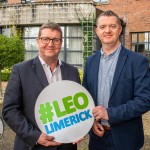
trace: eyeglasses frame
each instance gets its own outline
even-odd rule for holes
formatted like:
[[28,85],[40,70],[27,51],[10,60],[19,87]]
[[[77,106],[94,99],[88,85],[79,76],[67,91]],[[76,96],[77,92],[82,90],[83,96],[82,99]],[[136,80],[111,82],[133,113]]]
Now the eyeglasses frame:
[[[63,38],[52,38],[52,39],[48,37],[39,37],[39,38],[43,44],[49,44],[51,40],[54,45],[59,45],[61,43],[62,39]],[[49,39],[49,42],[45,43],[44,43],[42,39],[45,38]],[[54,43],[53,39],[54,41],[55,39],[59,40],[59,43],[58,44]]]

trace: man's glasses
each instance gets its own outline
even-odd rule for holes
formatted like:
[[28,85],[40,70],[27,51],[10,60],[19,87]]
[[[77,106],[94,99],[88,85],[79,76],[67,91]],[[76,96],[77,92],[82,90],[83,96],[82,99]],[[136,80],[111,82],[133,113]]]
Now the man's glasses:
[[53,39],[46,37],[40,37],[42,38],[38,38],[42,41],[43,44],[49,44],[49,43],[52,39],[52,43],[55,45],[60,44],[62,39],[58,38],[53,38]]

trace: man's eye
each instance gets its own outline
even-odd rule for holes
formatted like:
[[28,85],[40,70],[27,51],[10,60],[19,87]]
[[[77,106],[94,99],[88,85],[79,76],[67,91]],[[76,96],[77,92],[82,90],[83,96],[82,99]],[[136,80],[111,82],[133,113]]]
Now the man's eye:
[[101,26],[98,28],[103,29],[105,28],[105,26]]
[[116,26],[115,25],[111,25],[111,28],[116,28]]
[[60,40],[56,38],[52,39],[57,42]]
[[47,38],[42,38],[42,40],[46,41],[50,40]]

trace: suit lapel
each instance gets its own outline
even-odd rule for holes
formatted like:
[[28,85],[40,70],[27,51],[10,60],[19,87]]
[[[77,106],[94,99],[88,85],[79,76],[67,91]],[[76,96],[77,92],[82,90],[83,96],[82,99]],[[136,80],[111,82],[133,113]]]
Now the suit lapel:
[[48,84],[48,82],[44,71],[40,61],[38,57],[36,57],[33,61],[33,65],[32,66],[33,70],[39,81],[42,85],[44,87],[46,87]]
[[[95,64],[91,66],[93,66],[93,68],[91,68],[92,73],[91,73],[93,78],[94,78],[93,80],[94,82],[93,81],[94,85],[93,83],[94,87],[93,86],[94,90],[92,91],[96,92],[94,94],[96,99],[97,99],[98,87],[98,78],[99,70],[100,60],[101,54],[99,50],[97,53],[98,54],[96,54],[94,59],[93,60],[92,64]],[[94,102],[97,103],[97,101]]]
[[110,99],[114,91],[119,78],[122,70],[127,57],[127,55],[125,50],[122,46],[122,48],[120,52],[118,60],[115,71],[114,76],[114,77],[111,89],[110,94]]
[[64,62],[61,61],[61,63],[62,63],[60,67],[61,69],[62,80],[67,80],[67,71],[65,71],[65,66]]

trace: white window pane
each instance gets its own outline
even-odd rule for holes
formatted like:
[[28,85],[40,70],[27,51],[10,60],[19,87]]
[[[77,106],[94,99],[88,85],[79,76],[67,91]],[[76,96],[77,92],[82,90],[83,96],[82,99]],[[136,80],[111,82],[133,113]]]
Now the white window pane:
[[81,39],[79,38],[72,38],[74,39],[70,38],[72,39],[66,39],[67,41],[67,46],[66,44],[67,50],[69,50],[74,51],[72,50],[77,51],[82,51],[83,49],[82,37]]
[[67,52],[67,63],[73,64],[82,65],[83,64],[83,60],[82,51],[81,53],[77,52]]
[[25,27],[24,30],[24,37],[38,37],[39,27]]
[[38,53],[37,51],[33,52],[26,52],[25,55],[25,60],[28,60],[36,57]]
[[24,39],[25,43],[25,49],[26,51],[31,50],[37,51],[38,50],[38,46],[35,39]]
[[82,35],[81,27],[75,26],[69,26],[71,27],[67,27],[67,34],[66,32],[67,36],[68,37],[82,37],[83,33]]
[[2,30],[2,34],[8,37],[10,37],[11,30],[9,29],[11,28],[3,28]]
[[104,2],[108,2],[110,0],[92,0],[95,2],[99,3]]
[[61,61],[65,61],[64,58],[64,51],[62,49],[59,54],[59,58]]

